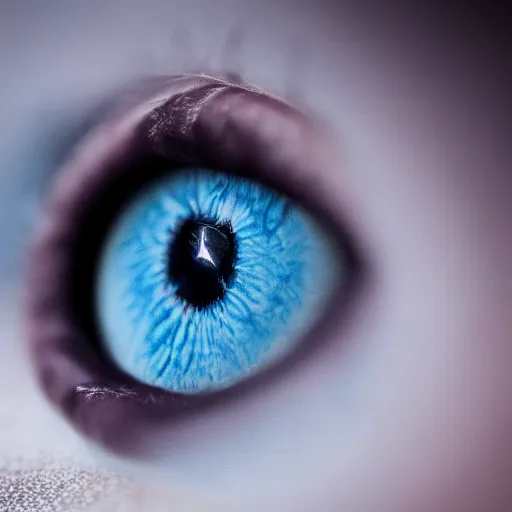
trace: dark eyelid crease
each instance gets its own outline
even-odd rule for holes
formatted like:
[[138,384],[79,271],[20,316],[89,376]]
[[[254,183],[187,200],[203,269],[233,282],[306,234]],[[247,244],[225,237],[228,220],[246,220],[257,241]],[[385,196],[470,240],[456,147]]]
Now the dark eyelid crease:
[[[184,75],[154,79],[154,85],[128,99],[83,139],[61,170],[32,245],[27,280],[25,305],[28,341],[40,382],[49,397],[81,432],[112,450],[131,455],[141,446],[142,425],[161,424],[165,427],[192,412],[197,413],[230,399],[244,399],[254,387],[265,385],[302,360],[305,354],[326,338],[333,312],[344,311],[361,273],[361,265],[341,211],[339,196],[322,169],[326,162],[316,152],[316,134],[306,117],[287,104],[255,89],[204,75]],[[159,390],[136,381],[115,368],[105,359],[98,344],[90,307],[91,285],[96,257],[106,227],[132,191],[155,175],[173,167],[198,164],[246,176],[276,188],[313,210],[348,243],[347,262],[353,272],[333,299],[331,308],[308,338],[317,341],[301,343],[295,352],[274,367],[231,388],[208,395],[187,396]]]

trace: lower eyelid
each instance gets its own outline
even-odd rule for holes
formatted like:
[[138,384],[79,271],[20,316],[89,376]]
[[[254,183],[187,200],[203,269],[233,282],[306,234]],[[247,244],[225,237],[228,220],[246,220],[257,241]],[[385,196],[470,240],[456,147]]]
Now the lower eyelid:
[[[208,82],[209,78],[188,76],[165,80],[164,91],[152,97],[160,100],[136,104],[126,112],[120,111],[91,133],[78,147],[73,157],[63,169],[46,212],[46,229],[39,232],[32,250],[28,287],[27,316],[30,328],[29,340],[42,381],[50,396],[81,431],[115,451],[138,450],[128,424],[175,420],[186,410],[205,410],[230,397],[243,396],[260,380],[258,376],[221,395],[186,397],[158,390],[141,384],[110,368],[105,374],[105,363],[93,353],[93,348],[84,338],[84,319],[78,313],[69,283],[76,274],[73,269],[78,255],[83,259],[92,255],[96,249],[77,242],[77,233],[83,233],[85,224],[97,230],[115,213],[115,202],[107,192],[115,190],[120,202],[129,193],[125,180],[131,174],[137,183],[147,179],[148,161],[156,169],[169,168],[168,159],[188,164],[197,160],[207,162],[210,166],[246,175],[285,192],[309,207],[316,208],[320,217],[331,223],[335,231],[344,231],[342,215],[328,183],[315,172],[321,164],[314,157],[314,131],[303,116],[286,105],[262,94],[256,94],[243,88]],[[268,379],[302,359],[305,347],[266,375]],[[108,216],[91,216],[91,210],[101,211],[101,204],[109,204]],[[345,282],[344,289],[336,308],[346,301],[351,285]],[[60,333],[58,343],[48,326],[55,321]],[[194,115],[184,131],[176,119],[185,121],[192,111]],[[52,270],[50,274],[41,267],[44,260]]]

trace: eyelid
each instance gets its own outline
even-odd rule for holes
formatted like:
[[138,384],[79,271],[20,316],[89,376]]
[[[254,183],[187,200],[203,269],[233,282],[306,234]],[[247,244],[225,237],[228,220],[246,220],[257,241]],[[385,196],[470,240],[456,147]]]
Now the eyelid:
[[[202,164],[259,180],[285,193],[328,221],[340,232],[345,230],[335,178],[330,180],[317,146],[318,134],[307,118],[286,104],[250,87],[234,85],[210,77],[186,75],[159,79],[153,91],[141,100],[138,94],[127,100],[83,140],[61,172],[33,245],[29,270],[26,306],[29,330],[28,339],[40,380],[47,394],[82,432],[116,451],[135,450],[141,424],[181,419],[185,411],[203,410],[231,397],[242,397],[254,386],[263,382],[262,373],[232,388],[213,395],[184,396],[158,390],[135,381],[113,368],[105,373],[105,363],[88,339],[71,281],[78,275],[74,266],[79,258],[94,262],[92,237],[78,236],[86,225],[99,229],[115,214],[116,202],[110,194],[106,202],[106,190],[127,193],[127,177],[147,182],[149,171],[169,170],[169,165]],[[292,356],[265,372],[266,381],[303,357],[306,346],[304,342]],[[344,283],[343,293],[332,302],[338,308],[347,301],[350,283]],[[86,270],[80,278],[89,286],[90,272]],[[314,334],[320,339],[323,325]]]
[[139,125],[139,139],[148,141],[148,152],[155,152],[169,159],[191,164],[200,164],[206,162],[211,166],[253,179],[278,190],[302,205],[337,231],[346,231],[349,227],[347,219],[352,213],[348,193],[336,174],[343,171],[332,169],[339,164],[328,132],[322,124],[311,116],[307,117],[284,100],[250,86],[233,85],[219,79],[204,83],[206,75],[194,76],[188,75],[179,79],[195,81],[191,88],[170,89],[150,103],[155,107]]

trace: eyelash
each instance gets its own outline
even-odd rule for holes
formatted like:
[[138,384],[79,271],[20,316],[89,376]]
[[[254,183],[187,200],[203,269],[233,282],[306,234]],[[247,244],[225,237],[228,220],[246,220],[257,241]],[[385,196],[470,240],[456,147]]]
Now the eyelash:
[[[252,87],[204,75],[182,75],[156,79],[147,91],[133,95],[85,137],[59,175],[32,248],[28,275],[26,308],[28,323],[28,339],[37,371],[44,390],[80,431],[110,448],[124,453],[136,447],[130,425],[154,422],[157,418],[166,422],[187,412],[203,410],[233,397],[245,396],[255,386],[265,384],[301,360],[316,344],[307,341],[318,336],[332,314],[339,315],[361,283],[363,264],[353,236],[345,224],[338,197],[318,175],[322,165],[316,154],[317,133],[310,120],[285,103]],[[332,305],[315,328],[289,357],[263,373],[233,387],[211,395],[185,396],[153,388],[136,381],[113,366],[103,352],[92,313],[92,278],[105,231],[120,208],[140,187],[171,166],[202,165],[250,178],[285,194],[313,214],[335,234],[347,257],[349,279],[333,298]]]

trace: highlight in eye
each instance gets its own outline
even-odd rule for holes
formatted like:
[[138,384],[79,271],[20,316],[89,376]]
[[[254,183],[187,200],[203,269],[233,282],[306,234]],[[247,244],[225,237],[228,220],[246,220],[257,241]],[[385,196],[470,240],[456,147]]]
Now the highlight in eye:
[[251,180],[207,169],[195,168],[174,171],[141,190],[125,207],[108,234],[99,265],[96,304],[103,344],[113,359],[122,369],[142,382],[177,392],[196,393],[227,387],[259,371],[287,353],[318,317],[332,293],[339,269],[339,262],[331,259],[333,249],[330,239],[305,211],[277,192]]

